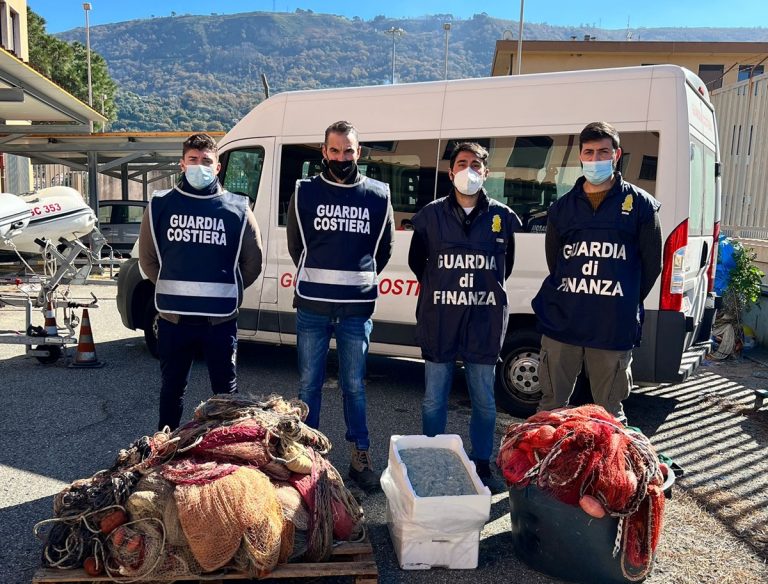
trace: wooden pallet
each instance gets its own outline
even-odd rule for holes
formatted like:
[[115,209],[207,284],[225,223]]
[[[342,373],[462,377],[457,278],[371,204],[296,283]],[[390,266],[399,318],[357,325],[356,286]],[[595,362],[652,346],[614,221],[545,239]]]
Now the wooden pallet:
[[[371,543],[366,541],[361,543],[342,543],[333,548],[331,559],[326,562],[281,564],[267,578],[272,579],[299,578],[335,576],[351,576],[355,578],[355,584],[378,584],[378,571],[374,558]],[[41,568],[33,575],[32,584],[56,584],[106,582],[138,582],[132,578],[111,578],[105,575],[99,576],[90,576],[81,569],[65,570]],[[201,575],[193,575],[169,578],[169,581],[186,582],[203,582],[207,584],[221,583],[228,580],[248,580],[252,578],[242,573],[212,573]],[[159,581],[154,576],[151,581]]]

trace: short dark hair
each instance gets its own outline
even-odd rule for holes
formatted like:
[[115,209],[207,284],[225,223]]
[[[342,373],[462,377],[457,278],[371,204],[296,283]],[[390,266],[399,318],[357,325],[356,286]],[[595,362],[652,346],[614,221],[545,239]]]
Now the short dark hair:
[[190,150],[209,150],[215,153],[218,158],[218,151],[217,144],[213,137],[206,133],[197,133],[190,136],[184,141],[183,146],[182,157]]
[[359,138],[357,129],[352,124],[347,121],[342,120],[331,124],[325,131],[324,142],[327,146],[329,134],[334,133],[345,135],[352,135],[357,143],[359,144]]
[[464,151],[472,153],[486,165],[489,153],[484,147],[477,143],[473,142],[461,142],[456,144],[451,154],[450,159],[449,168],[452,169],[455,161],[459,154]]
[[601,140],[607,138],[611,139],[614,150],[620,148],[620,139],[618,131],[609,123],[600,121],[601,122],[593,122],[587,125],[581,132],[579,136],[579,151],[581,151],[582,147],[585,142],[592,142]]

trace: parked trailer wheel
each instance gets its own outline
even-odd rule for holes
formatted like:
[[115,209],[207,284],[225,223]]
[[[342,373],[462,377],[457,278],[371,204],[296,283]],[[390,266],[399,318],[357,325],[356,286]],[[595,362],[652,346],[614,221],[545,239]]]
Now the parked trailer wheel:
[[39,355],[35,358],[42,364],[51,364],[57,361],[62,355],[62,350],[60,346],[56,345],[39,345],[33,349],[36,351],[48,351],[48,356],[41,356]]
[[509,335],[502,350],[501,357],[502,362],[496,367],[496,376],[495,395],[497,404],[504,410],[513,415],[526,418],[535,412],[541,396],[539,388],[539,372],[541,335],[533,330],[519,330]]

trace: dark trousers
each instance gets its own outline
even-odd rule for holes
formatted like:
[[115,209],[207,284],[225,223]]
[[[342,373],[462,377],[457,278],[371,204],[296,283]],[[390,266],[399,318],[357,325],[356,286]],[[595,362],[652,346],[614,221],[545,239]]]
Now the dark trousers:
[[214,325],[208,324],[174,324],[160,317],[158,321],[158,347],[162,381],[160,400],[158,430],[168,426],[173,430],[179,426],[183,412],[184,396],[188,383],[194,358],[198,352],[202,353],[206,362],[213,393],[237,393],[236,368],[237,338],[237,320],[235,319]]

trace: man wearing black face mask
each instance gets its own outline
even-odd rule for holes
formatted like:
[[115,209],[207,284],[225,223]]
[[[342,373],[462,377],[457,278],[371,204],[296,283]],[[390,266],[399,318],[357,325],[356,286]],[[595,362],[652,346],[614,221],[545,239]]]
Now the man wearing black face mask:
[[335,336],[339,363],[339,383],[343,394],[347,441],[351,443],[352,453],[349,475],[364,491],[378,487],[378,476],[374,473],[369,452],[369,437],[366,419],[366,400],[364,382],[366,361],[372,324],[371,318],[378,293],[378,275],[388,263],[392,250],[394,230],[393,214],[388,185],[361,175],[356,164],[361,151],[356,130],[349,122],[339,121],[327,128],[322,148],[323,170],[319,176],[298,181],[288,209],[287,234],[289,253],[297,268],[294,306],[297,310],[297,346],[300,381],[299,397],[309,405],[308,424],[318,429],[327,353],[331,336]]

